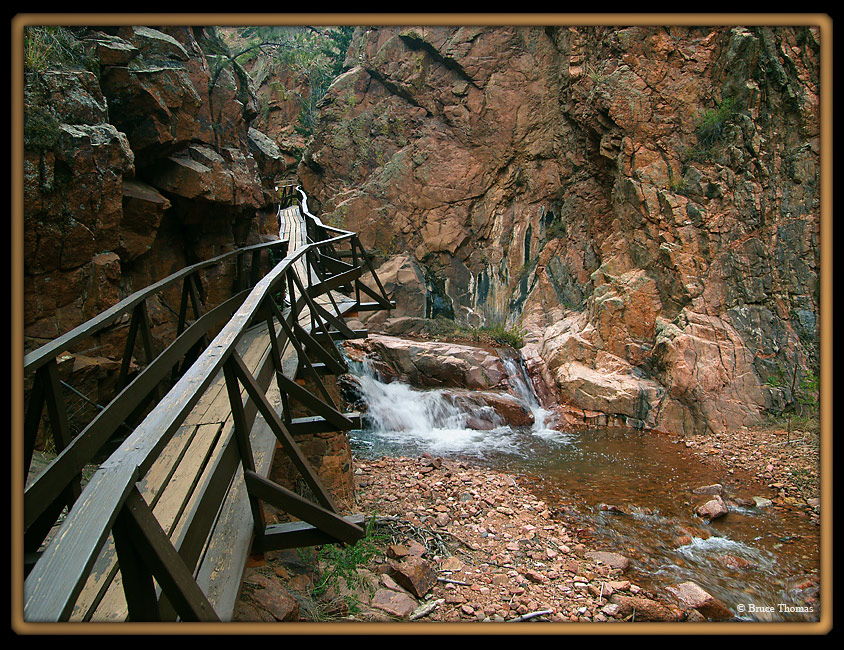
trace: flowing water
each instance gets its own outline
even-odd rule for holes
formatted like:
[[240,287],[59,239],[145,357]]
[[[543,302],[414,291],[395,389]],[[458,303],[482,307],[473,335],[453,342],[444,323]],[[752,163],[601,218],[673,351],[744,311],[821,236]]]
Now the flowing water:
[[819,621],[818,605],[804,599],[816,595],[817,585],[806,577],[817,572],[819,564],[819,531],[804,515],[772,508],[731,506],[728,516],[708,522],[693,515],[693,506],[701,500],[692,492],[697,487],[721,482],[726,493],[747,498],[761,495],[741,493],[751,479],[737,475],[717,476],[676,439],[650,432],[621,429],[558,431],[546,424],[548,414],[540,407],[520,360],[502,355],[514,391],[534,415],[534,426],[515,428],[499,422],[493,429],[480,431],[466,428],[472,414],[440,390],[417,390],[399,382],[383,383],[365,366],[351,363],[367,405],[367,429],[350,433],[353,452],[360,457],[432,455],[469,460],[481,465],[527,477],[532,489],[553,508],[564,508],[582,524],[581,536],[588,536],[592,547],[621,553],[631,559],[630,577],[643,586],[664,587],[691,580],[730,606],[738,619],[754,621]]

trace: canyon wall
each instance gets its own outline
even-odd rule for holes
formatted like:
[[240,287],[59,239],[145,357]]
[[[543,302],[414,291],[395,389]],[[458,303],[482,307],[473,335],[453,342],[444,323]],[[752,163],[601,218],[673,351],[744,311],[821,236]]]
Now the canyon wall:
[[817,377],[819,296],[819,30],[809,27],[391,27],[358,29],[347,56],[347,71],[334,82],[322,102],[319,124],[298,173],[322,220],[359,232],[363,243],[383,258],[382,279],[402,293],[395,316],[446,317],[466,326],[503,325],[525,330],[523,355],[536,380],[544,381],[571,417],[603,419],[688,435],[752,425],[797,403],[797,387]]

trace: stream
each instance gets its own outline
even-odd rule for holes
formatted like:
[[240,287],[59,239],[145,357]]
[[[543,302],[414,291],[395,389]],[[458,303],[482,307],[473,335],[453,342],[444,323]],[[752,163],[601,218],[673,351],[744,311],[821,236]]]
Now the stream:
[[717,475],[676,438],[651,432],[617,428],[559,431],[546,425],[546,412],[539,406],[523,368],[515,359],[503,357],[514,391],[535,416],[533,427],[512,427],[503,422],[488,430],[474,430],[466,427],[472,415],[440,390],[418,390],[399,382],[383,383],[364,364],[351,364],[367,406],[366,429],[349,432],[353,452],[359,459],[386,456],[417,456],[425,452],[519,475],[553,509],[561,509],[578,521],[580,535],[592,549],[618,552],[632,560],[626,575],[641,586],[657,590],[691,580],[732,608],[737,620],[775,622],[812,622],[820,619],[819,605],[806,604],[805,598],[817,594],[817,585],[808,578],[817,574],[820,562],[820,530],[801,514],[772,507],[730,506],[729,515],[709,522],[694,515],[694,506],[701,501],[694,488],[720,482],[726,498],[768,496],[760,486],[748,494],[746,486],[757,485],[751,477],[734,474]]

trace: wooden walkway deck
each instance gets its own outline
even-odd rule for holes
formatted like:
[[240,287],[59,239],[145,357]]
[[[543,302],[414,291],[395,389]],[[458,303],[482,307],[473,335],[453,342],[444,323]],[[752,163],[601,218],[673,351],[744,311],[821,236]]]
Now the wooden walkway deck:
[[[91,480],[98,485],[82,493],[65,521],[58,521],[43,556],[27,579],[25,594],[31,621],[56,620],[101,622],[135,620],[177,620],[186,618],[229,620],[235,606],[245,565],[257,536],[271,544],[313,543],[354,534],[354,518],[339,518],[330,499],[299,454],[290,432],[336,426],[336,431],[360,421],[358,414],[343,414],[297,387],[295,381],[304,370],[317,374],[317,366],[338,367],[314,337],[327,334],[328,323],[340,337],[361,335],[345,327],[344,314],[362,307],[358,300],[339,290],[352,284],[362,271],[335,259],[333,276],[304,255],[291,253],[270,275],[268,287],[290,281],[285,304],[266,313],[269,288],[261,296],[249,297],[230,324],[231,336],[224,331],[136,431],[139,443],[128,439],[115,456],[125,455],[127,461],[107,461]],[[289,454],[315,490],[322,505],[300,504],[299,498],[270,483],[269,487],[259,484],[269,475],[277,448]],[[265,526],[260,498],[302,508],[300,519],[316,522],[308,529],[284,531]],[[293,252],[309,246],[306,224],[299,206],[279,210],[281,235]],[[139,572],[125,560],[134,554],[127,550],[126,531],[149,525],[147,546],[139,545],[139,564],[152,561],[153,573]],[[128,477],[120,480],[125,494],[110,519],[106,513],[87,513],[109,497],[110,470]],[[318,417],[291,419],[285,401],[291,397],[313,404]],[[62,552],[81,564],[51,585],[51,574],[63,572]],[[157,596],[134,595],[154,574]],[[102,535],[103,542],[83,537],[82,525],[93,518],[93,536]],[[219,338],[236,340],[233,357],[216,342]],[[127,462],[143,464],[138,479],[129,478]],[[184,396],[196,373],[198,400]],[[257,323],[236,335],[238,320]],[[293,296],[298,329],[288,321]],[[125,525],[127,506],[136,511]],[[200,379],[214,368],[214,380]],[[131,461],[138,449],[145,460]],[[233,398],[232,390],[240,391],[240,402]],[[209,503],[212,507],[213,521],[208,523]],[[248,443],[239,432],[248,431]],[[78,559],[88,553],[92,560]],[[164,425],[172,434],[159,431]],[[299,279],[288,275],[291,268]]]
[[[184,535],[188,512],[231,444],[234,428],[224,377],[221,371],[138,486],[139,491],[168,537],[177,544]],[[243,486],[242,469],[238,467],[208,545],[198,563],[197,583],[221,617],[233,609],[252,536],[251,526],[242,526],[243,514],[249,515],[249,501]],[[110,537],[75,605],[71,621],[115,622],[127,620],[128,611],[113,541]],[[252,429],[251,442],[257,471],[265,477],[269,472],[276,445],[275,437],[259,414]],[[237,347],[246,365],[255,374],[269,353],[270,341],[267,329],[263,326],[248,331]],[[267,397],[276,408],[281,404],[278,390],[271,384]],[[296,359],[288,358],[288,364],[294,364]]]
[[[224,373],[220,372],[141,483],[139,490],[170,539],[178,539],[184,527],[182,514],[189,508],[191,496],[198,493],[207,479],[205,468],[214,466],[233,437],[234,425]],[[218,614],[226,619],[234,609],[253,536],[249,498],[245,487],[242,468],[238,468],[203,556],[198,562],[201,568],[196,581]],[[92,577],[78,601],[71,620],[124,621],[128,615],[121,578],[112,540],[105,548],[98,563],[101,567]],[[251,373],[256,376],[267,362],[271,349],[268,326],[264,323],[248,331],[238,345],[238,352]],[[266,478],[269,474],[277,446],[277,438],[259,412],[252,428],[250,440],[257,474]],[[280,238],[287,241],[290,251],[308,244],[304,219],[297,205],[280,210]],[[289,377],[298,377],[302,363],[291,341],[287,341],[282,354],[283,373]],[[299,277],[315,283],[320,280],[300,257],[293,265]],[[355,305],[355,301],[334,291],[332,297],[339,310],[336,315],[340,317]],[[277,412],[281,412],[281,397],[276,383],[270,383],[266,398]],[[310,330],[310,313],[307,308],[300,314],[299,323],[305,330]],[[319,296],[314,301],[334,313],[331,297]],[[108,575],[112,577],[104,597],[100,594]],[[276,336],[281,333],[281,326],[276,324]],[[241,389],[243,400],[247,397],[245,389]]]

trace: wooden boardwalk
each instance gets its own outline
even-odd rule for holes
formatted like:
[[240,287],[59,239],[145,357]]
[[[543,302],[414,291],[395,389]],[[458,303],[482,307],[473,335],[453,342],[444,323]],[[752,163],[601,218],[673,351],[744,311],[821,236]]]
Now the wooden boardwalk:
[[[183,534],[192,500],[200,493],[231,441],[234,428],[224,377],[221,371],[139,484],[139,491],[168,537],[177,542]],[[252,537],[251,527],[242,525],[242,513],[249,513],[249,504],[239,468],[226,498],[208,545],[198,562],[200,566],[197,582],[217,612],[223,616],[233,608]],[[125,621],[128,611],[113,541],[110,537],[75,605],[70,621]],[[238,345],[239,353],[251,371],[256,371],[269,354],[270,340],[266,326],[260,326],[247,332]],[[252,430],[251,441],[257,472],[268,476],[276,445],[275,437],[259,415]],[[267,396],[275,407],[280,405],[278,390],[272,384]]]
[[[359,294],[357,281],[364,269],[333,258],[335,244],[350,244],[349,256],[369,262],[353,233],[326,228],[310,214],[310,230],[319,229],[319,242],[310,241],[305,217],[297,205],[279,210],[281,236],[291,253],[254,287],[217,337],[126,441],[100,468],[77,497],[65,519],[57,520],[24,584],[26,621],[229,620],[236,602],[243,572],[250,553],[287,547],[357,539],[362,533],[356,517],[342,517],[293,441],[294,432],[343,430],[359,425],[359,414],[342,413],[327,394],[318,375],[342,371],[343,362],[330,352],[334,339],[362,335],[347,328],[343,316],[358,309],[389,308],[392,303],[381,293],[376,307],[348,294],[350,286]],[[320,503],[315,505],[266,480],[278,449],[291,457]],[[266,526],[263,513],[262,502],[292,513],[301,523]],[[290,398],[311,409],[312,417],[291,417]],[[295,381],[304,371],[323,392],[311,393]],[[66,494],[66,488],[35,486],[31,494]],[[66,471],[48,467],[47,475],[70,476],[76,465]],[[274,302],[280,288],[285,291],[282,305]],[[63,454],[82,443],[72,440]]]

